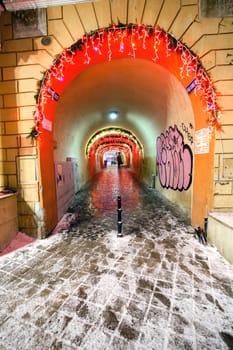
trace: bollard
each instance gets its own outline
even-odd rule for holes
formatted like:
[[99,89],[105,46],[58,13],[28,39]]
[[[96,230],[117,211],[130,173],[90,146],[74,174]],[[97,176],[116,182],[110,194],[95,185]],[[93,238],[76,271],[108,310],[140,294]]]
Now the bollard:
[[122,234],[122,216],[121,201],[121,196],[118,196],[118,210],[117,208],[118,216],[118,232],[117,236],[120,237],[124,236]]
[[155,189],[155,174],[152,174],[152,188]]

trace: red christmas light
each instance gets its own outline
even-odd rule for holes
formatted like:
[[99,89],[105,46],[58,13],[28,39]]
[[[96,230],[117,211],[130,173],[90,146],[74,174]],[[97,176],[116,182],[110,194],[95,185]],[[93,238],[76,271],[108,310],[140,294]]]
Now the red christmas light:
[[172,35],[157,27],[145,26],[141,25],[115,26],[115,25],[107,28],[98,30],[93,33],[84,35],[83,38],[69,48],[65,48],[59,57],[55,60],[53,64],[47,72],[41,88],[38,101],[37,112],[34,116],[36,124],[39,125],[44,111],[44,107],[50,97],[48,90],[48,86],[52,86],[51,81],[53,77],[61,83],[65,80],[65,67],[68,65],[74,65],[78,55],[78,50],[84,50],[84,56],[83,64],[87,65],[90,64],[93,54],[102,55],[103,46],[107,44],[107,57],[110,62],[113,56],[113,52],[117,52],[127,54],[132,58],[136,58],[137,50],[140,48],[147,49],[147,41],[153,38],[153,53],[151,60],[155,62],[159,61],[159,50],[162,46],[165,48],[166,56],[170,56],[173,51],[180,55],[181,64],[180,65],[180,75],[181,79],[185,77],[194,76],[195,82],[194,94],[201,93],[205,106],[206,110],[209,114],[209,124],[211,128],[218,128],[220,124],[220,113],[217,105],[215,92],[211,80],[198,59],[185,45],[175,39]]

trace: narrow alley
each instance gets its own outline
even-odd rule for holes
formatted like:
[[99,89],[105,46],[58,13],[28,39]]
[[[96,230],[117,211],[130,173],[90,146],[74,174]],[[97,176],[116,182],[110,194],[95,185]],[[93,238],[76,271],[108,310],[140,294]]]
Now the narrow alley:
[[[37,240],[22,248],[0,257],[0,350],[30,350],[81,349],[92,350],[115,349],[166,350],[171,349],[216,350],[233,349],[233,268],[212,246],[201,244],[195,236],[194,231],[187,219],[174,204],[169,203],[159,195],[155,189],[142,187],[128,169],[109,167],[96,175],[95,180],[77,193],[75,202],[59,223],[51,236],[43,240]],[[123,237],[118,237],[117,214],[117,199],[120,194],[122,205],[122,229]]]

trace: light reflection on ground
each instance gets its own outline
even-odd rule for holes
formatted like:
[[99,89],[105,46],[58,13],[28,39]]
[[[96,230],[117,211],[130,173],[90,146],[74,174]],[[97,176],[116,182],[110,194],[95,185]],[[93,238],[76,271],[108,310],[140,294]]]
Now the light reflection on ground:
[[[224,260],[213,247],[200,244],[193,236],[194,231],[176,211],[175,207],[162,200],[155,191],[140,187],[125,168],[119,175],[113,168],[98,174],[95,182],[78,193],[76,201],[74,205],[59,224],[55,234],[44,240],[39,240],[0,258],[0,349],[7,350],[77,350],[203,350],[233,350],[233,267]],[[123,237],[119,238],[116,234],[116,199],[120,188],[123,201]]]
[[111,167],[104,170],[96,175],[94,182],[91,187],[90,194],[90,207],[94,209],[97,213],[99,211],[101,215],[103,215],[110,210],[117,210],[117,197],[121,196],[122,205],[129,209],[132,209],[138,205],[139,201],[139,190],[138,185],[135,180],[133,174],[129,170],[123,169],[119,169],[116,167]]

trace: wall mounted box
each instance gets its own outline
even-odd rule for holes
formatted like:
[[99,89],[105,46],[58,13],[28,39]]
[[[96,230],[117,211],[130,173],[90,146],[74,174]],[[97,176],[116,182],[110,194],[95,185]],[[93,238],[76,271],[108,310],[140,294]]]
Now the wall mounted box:
[[0,194],[0,251],[1,251],[16,237],[18,230],[17,208],[17,193],[13,193],[15,194]]

